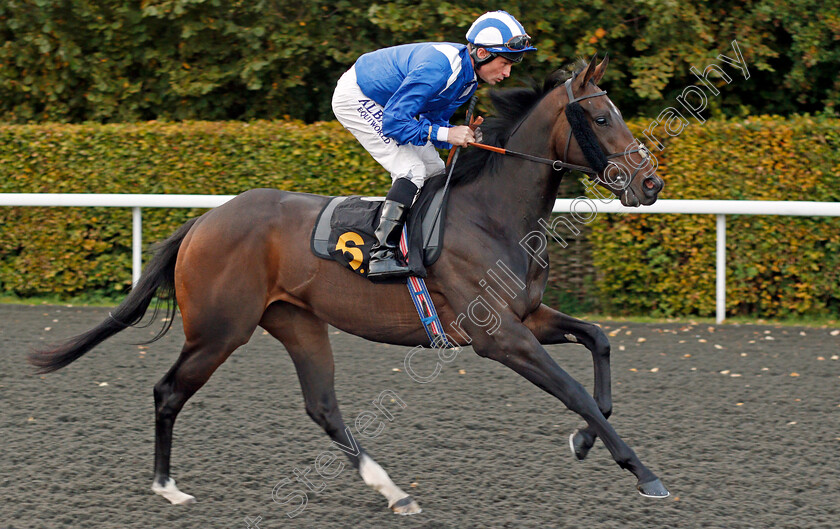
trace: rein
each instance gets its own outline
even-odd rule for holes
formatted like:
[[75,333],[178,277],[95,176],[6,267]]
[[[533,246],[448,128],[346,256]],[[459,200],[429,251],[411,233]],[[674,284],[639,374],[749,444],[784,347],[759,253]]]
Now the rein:
[[[594,135],[590,127],[584,131],[581,127],[573,126],[570,120],[570,131],[565,146],[562,158],[554,160],[540,157],[503,148],[480,143],[470,142],[469,145],[482,149],[497,153],[551,166],[556,171],[567,171],[571,170],[596,175],[600,172],[586,166],[572,164],[565,161],[572,137],[573,135],[580,145],[585,141],[584,135]],[[602,91],[592,94],[582,96],[575,98],[571,88],[571,84],[574,78],[570,78],[564,83],[569,101],[566,109],[568,118],[569,111],[573,104],[580,108],[578,102],[587,99],[606,95],[607,91]],[[605,155],[599,145],[601,155],[605,160],[646,150],[641,146],[633,150]],[[637,174],[641,167],[641,164],[631,176],[631,181]]]
[[469,142],[469,145],[482,149],[497,153],[527,160],[534,162],[552,166],[555,171],[574,170],[591,174],[597,174],[597,172],[586,166],[577,165],[568,163],[561,160],[553,160],[511,150],[480,143]]

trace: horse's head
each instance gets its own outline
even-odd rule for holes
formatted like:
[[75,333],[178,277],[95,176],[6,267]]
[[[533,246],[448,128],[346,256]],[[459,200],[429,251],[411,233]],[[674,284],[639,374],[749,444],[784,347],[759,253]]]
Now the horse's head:
[[555,90],[558,103],[564,111],[565,118],[556,120],[552,136],[552,143],[556,154],[565,162],[587,166],[597,175],[596,181],[619,197],[622,205],[634,207],[653,204],[665,183],[655,174],[656,168],[655,161],[645,147],[634,138],[618,109],[597,85],[605,73],[608,62],[607,56],[597,65],[594,57],[587,65]]

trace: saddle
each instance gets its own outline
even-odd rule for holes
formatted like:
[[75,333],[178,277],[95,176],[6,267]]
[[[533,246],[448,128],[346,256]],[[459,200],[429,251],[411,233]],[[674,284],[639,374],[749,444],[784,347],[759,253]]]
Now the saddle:
[[[320,212],[311,235],[311,248],[314,254],[323,259],[334,260],[362,276],[367,277],[370,249],[375,241],[374,233],[384,199],[359,196],[333,197]],[[420,194],[411,209],[403,230],[400,247],[401,258],[406,261],[413,276],[426,277],[426,267],[431,266],[438,258],[442,249],[447,197],[443,194],[446,176],[442,173],[432,177],[425,182]]]

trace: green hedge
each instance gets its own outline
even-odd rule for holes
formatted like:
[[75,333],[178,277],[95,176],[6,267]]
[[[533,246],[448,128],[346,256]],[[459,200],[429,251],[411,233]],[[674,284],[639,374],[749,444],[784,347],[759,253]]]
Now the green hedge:
[[[660,199],[700,199],[840,201],[840,124],[836,119],[801,117],[784,119],[766,116],[734,121],[721,121],[693,124],[665,144],[665,150],[656,153],[666,185]],[[596,284],[602,307],[613,313],[659,315],[712,315],[715,311],[715,217],[711,215],[604,215],[592,222],[593,260],[598,273]],[[727,315],[754,314],[768,317],[798,315],[840,315],[840,217],[727,216]],[[640,139],[644,126],[631,127]]]
[[[224,122],[150,123],[130,125],[50,125],[0,126],[0,192],[54,192],[235,194],[258,186],[326,194],[385,194],[391,179],[338,123],[263,122]],[[760,117],[736,121],[713,121],[689,127],[657,153],[666,187],[660,198],[840,201],[840,123],[837,119]],[[578,263],[578,269],[596,270],[584,284],[587,299],[598,300],[600,309],[629,314],[714,314],[714,216],[601,214],[590,224],[589,245],[595,267]],[[0,292],[17,296],[90,294],[116,296],[130,285],[131,217],[126,208],[4,208],[0,208]],[[763,316],[840,314],[840,219],[796,217],[730,216],[728,220],[728,314],[759,314]],[[144,209],[144,242],[165,238],[175,227],[201,210]],[[563,291],[562,259],[557,260],[547,296],[570,309],[576,304]],[[630,127],[639,138],[646,122],[636,120]],[[550,252],[562,256],[563,249],[551,241]]]
[[[136,125],[86,125],[0,126],[0,192],[101,193],[161,193],[236,194],[258,186],[326,194],[385,194],[391,179],[336,121],[307,125],[297,122],[260,122],[248,123],[235,122],[151,123]],[[110,297],[131,286],[131,212],[124,208],[21,208],[0,208],[0,222],[3,226],[0,242],[0,292],[20,296],[48,295],[73,296],[88,293]],[[148,208],[143,211],[144,242],[164,239],[175,227],[200,211]]]

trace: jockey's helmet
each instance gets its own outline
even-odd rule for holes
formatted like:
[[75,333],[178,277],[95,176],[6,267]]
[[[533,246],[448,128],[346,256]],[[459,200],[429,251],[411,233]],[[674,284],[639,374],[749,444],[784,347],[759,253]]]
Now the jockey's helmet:
[[[500,10],[492,12],[488,12],[479,17],[471,26],[466,35],[467,41],[472,44],[471,54],[475,62],[476,67],[493,59],[498,55],[517,63],[521,61],[525,52],[537,50],[531,44],[531,38],[527,34],[523,26],[509,13]],[[478,47],[484,48],[491,53],[484,60],[480,59],[475,55]]]

